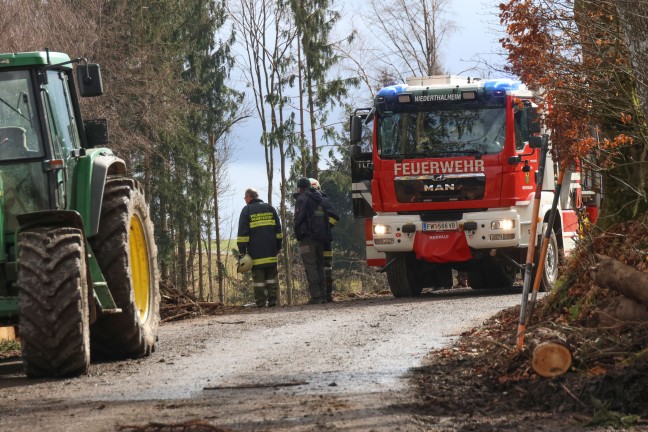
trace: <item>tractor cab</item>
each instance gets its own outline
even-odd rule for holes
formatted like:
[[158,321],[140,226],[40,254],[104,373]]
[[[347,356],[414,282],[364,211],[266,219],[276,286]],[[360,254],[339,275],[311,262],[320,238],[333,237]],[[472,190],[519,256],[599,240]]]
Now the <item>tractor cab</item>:
[[[72,71],[72,60],[65,54],[44,52],[0,55],[0,141],[0,188],[4,202],[2,206],[5,233],[14,233],[18,228],[17,215],[52,209],[70,209],[74,205],[71,199],[74,195],[70,177],[77,159],[84,154],[84,148],[93,146],[80,131],[84,131],[76,95],[71,94],[75,89]],[[80,90],[93,96],[101,94],[101,79],[97,65],[79,66],[77,76]]]

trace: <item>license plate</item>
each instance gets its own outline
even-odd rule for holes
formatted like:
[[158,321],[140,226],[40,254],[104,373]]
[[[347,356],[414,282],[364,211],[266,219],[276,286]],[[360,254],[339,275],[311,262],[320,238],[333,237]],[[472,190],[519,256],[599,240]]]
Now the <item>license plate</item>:
[[457,230],[457,222],[453,221],[451,222],[423,222],[422,229],[423,227],[423,231],[442,231]]

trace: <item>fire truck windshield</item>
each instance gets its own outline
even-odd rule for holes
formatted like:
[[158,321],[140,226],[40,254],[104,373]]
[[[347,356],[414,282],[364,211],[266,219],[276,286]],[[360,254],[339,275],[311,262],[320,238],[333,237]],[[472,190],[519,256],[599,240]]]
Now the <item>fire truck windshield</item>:
[[459,156],[466,154],[476,156],[499,153],[503,149],[505,137],[505,108],[500,106],[488,107],[464,107],[451,108],[444,105],[443,109],[417,112],[395,112],[383,111],[378,118],[378,154],[384,158],[414,158]]

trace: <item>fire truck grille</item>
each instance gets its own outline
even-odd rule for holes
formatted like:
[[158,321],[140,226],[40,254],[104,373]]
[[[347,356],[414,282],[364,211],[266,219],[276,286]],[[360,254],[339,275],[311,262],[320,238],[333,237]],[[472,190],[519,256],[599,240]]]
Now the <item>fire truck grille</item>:
[[459,201],[470,201],[483,199],[485,187],[485,176],[482,172],[477,174],[456,174],[429,176],[411,177],[399,177],[395,179],[394,184],[396,196],[399,202],[403,203],[414,202],[436,202]]

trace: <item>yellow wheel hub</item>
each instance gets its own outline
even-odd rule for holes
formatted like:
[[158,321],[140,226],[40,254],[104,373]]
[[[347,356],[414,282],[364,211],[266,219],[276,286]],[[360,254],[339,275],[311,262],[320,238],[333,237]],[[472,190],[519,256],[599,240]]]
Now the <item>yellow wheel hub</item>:
[[142,222],[140,218],[135,215],[131,217],[130,226],[130,263],[132,279],[132,284],[134,292],[135,304],[138,310],[140,322],[144,322],[148,318],[150,299],[150,275],[149,256],[146,239]]

